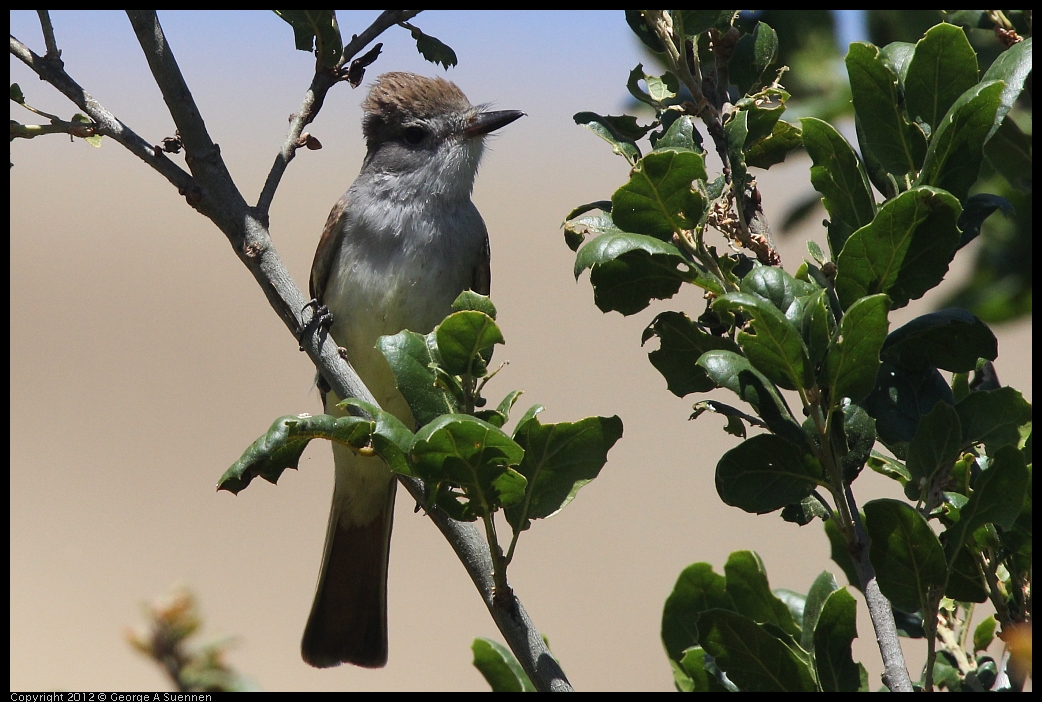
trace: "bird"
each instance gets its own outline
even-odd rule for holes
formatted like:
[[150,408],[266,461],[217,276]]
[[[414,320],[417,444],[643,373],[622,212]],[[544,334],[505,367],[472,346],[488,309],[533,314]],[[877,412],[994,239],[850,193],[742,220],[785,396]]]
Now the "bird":
[[[382,408],[412,427],[416,424],[384,357],[376,347],[377,338],[405,330],[428,334],[450,311],[456,296],[468,289],[488,296],[490,289],[490,261],[487,229],[470,197],[487,135],[525,115],[520,110],[488,111],[484,105],[473,107],[459,87],[446,79],[394,71],[379,76],[364,99],[362,127],[367,150],[359,175],[329,214],[315,254],[310,281],[312,299],[332,316],[328,331]],[[334,442],[335,486],[316,593],[300,645],[303,661],[321,669],[347,663],[365,667],[383,667],[387,661],[387,574],[396,480],[381,458],[362,456]],[[335,392],[323,391],[323,403],[327,414],[342,415]],[[319,377],[320,391],[329,388]]]

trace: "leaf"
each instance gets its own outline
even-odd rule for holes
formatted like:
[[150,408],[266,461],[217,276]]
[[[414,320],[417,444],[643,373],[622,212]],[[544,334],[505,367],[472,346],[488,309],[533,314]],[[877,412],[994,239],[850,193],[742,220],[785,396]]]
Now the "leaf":
[[668,242],[672,240],[674,233],[694,229],[701,219],[706,209],[705,197],[691,186],[694,180],[705,181],[707,177],[702,155],[697,152],[670,149],[655,151],[641,159],[633,169],[629,182],[617,190],[612,197],[612,215],[616,225],[626,231],[647,235]]
[[938,284],[946,274],[959,240],[956,221],[961,209],[957,200],[948,193],[931,187],[921,186],[907,191],[882,205],[871,223],[854,232],[847,241],[837,260],[836,292],[845,310],[861,297],[886,292],[893,302],[892,309],[903,307],[912,299],[917,299]]
[[399,391],[403,394],[417,423],[424,425],[440,415],[458,412],[460,408],[454,396],[436,383],[437,375],[430,367],[435,360],[430,348],[434,341],[434,334],[426,336],[405,330],[396,335],[379,337],[377,346],[386,359],[395,376]]
[[509,649],[495,641],[483,638],[476,638],[472,644],[471,649],[474,655],[473,664],[482,675],[490,686],[492,692],[534,692],[535,689],[527,675]]
[[695,283],[708,289],[721,289],[719,283],[700,274],[673,245],[651,237],[637,234],[620,233],[601,235],[586,244],[578,251],[574,271],[577,278],[585,268],[591,268],[591,283],[594,288],[596,305],[604,312],[617,311],[625,315],[631,315],[646,308],[651,299],[667,299],[675,294],[683,282]]
[[961,95],[978,83],[978,67],[976,53],[971,46],[963,30],[950,24],[941,23],[930,28],[916,46],[904,83],[904,92],[908,114],[914,119],[925,121],[935,132],[942,118]]
[[336,66],[342,55],[343,45],[334,10],[273,10],[279,17],[292,26],[296,49],[309,52],[313,50],[323,67],[328,69]]
[[[579,112],[572,116],[575,123],[588,129],[612,145],[613,152],[626,158],[631,164],[636,162],[641,156],[640,150],[637,146],[633,137],[624,135],[619,131],[620,123],[611,121],[610,117],[604,117],[592,112]],[[629,118],[633,120],[634,128],[636,125],[635,118]]]
[[535,416],[518,426],[512,437],[524,451],[524,458],[515,470],[526,478],[528,485],[523,503],[516,504],[506,510],[507,520],[516,532],[529,527],[529,520],[549,517],[557,513],[575,497],[579,489],[597,477],[607,460],[607,453],[623,434],[622,420],[617,416],[609,417],[588,417],[574,423],[540,424]]
[[699,152],[703,151],[701,135],[695,127],[693,118],[689,115],[679,115],[657,140],[652,137],[655,150],[672,150],[676,151],[689,150]]
[[645,330],[642,339],[642,345],[654,336],[660,340],[659,348],[649,353],[649,361],[666,379],[668,389],[680,398],[694,392],[706,392],[716,387],[703,368],[697,364],[698,358],[708,350],[723,349],[739,352],[739,347],[736,343],[725,337],[714,336],[702,330],[693,320],[680,312],[664,312],[657,316]]
[[989,615],[977,625],[974,631],[973,638],[973,647],[974,653],[986,650],[994,639],[997,626],[997,621],[994,615]]
[[706,653],[701,647],[696,646],[685,650],[679,662],[670,658],[670,662],[674,672],[674,680],[679,692],[724,692],[729,691],[717,681],[716,676],[709,666]]
[[949,579],[945,591],[945,597],[961,602],[971,602],[982,603],[988,600],[988,589],[984,577],[977,564],[976,558],[968,547],[964,545],[958,552],[950,567]]
[[850,585],[860,590],[862,586],[845,540],[834,518],[824,522],[823,526],[830,545],[830,557],[841,569]]
[[963,430],[963,444],[983,443],[990,456],[1003,446],[1018,444],[1020,439],[1019,428],[1031,420],[1031,406],[1023,397],[1020,392],[1009,386],[994,390],[981,390],[972,392],[957,404],[956,408]]
[[1032,137],[1025,134],[1012,119],[1003,121],[991,139],[986,142],[984,149],[985,156],[991,166],[1005,178],[1013,188],[1022,193],[1028,193],[1032,191],[1033,175],[1032,150]]
[[826,357],[828,383],[833,389],[833,398],[849,397],[852,402],[857,403],[864,399],[874,388],[879,366],[879,355],[888,331],[889,300],[886,295],[879,294],[858,299],[849,309],[840,322],[839,333],[830,344]]
[[967,311],[957,308],[948,308],[918,317],[890,333],[883,345],[881,356],[885,362],[911,370],[920,370],[931,366],[954,372],[967,372],[974,369],[979,358],[994,360],[997,356],[997,340],[989,328],[975,316]]
[[740,310],[751,322],[752,334],[744,330],[737,333],[737,340],[745,354],[755,367],[774,383],[784,388],[792,390],[808,387],[809,362],[801,334],[776,306],[758,295],[741,292],[723,295],[713,302],[712,309],[717,312]]
[[625,10],[625,16],[626,22],[637,37],[652,51],[658,53],[664,52],[665,48],[656,34],[648,27],[640,10]]
[[[486,516],[499,507],[515,504],[524,498],[527,480],[510,467],[521,463],[525,451],[515,441],[495,426],[469,415],[449,414],[441,416],[418,430],[410,454],[414,473],[434,487],[433,501],[457,520],[469,521]],[[452,490],[452,485],[463,487],[463,496]]]
[[768,169],[773,165],[783,162],[788,154],[803,145],[801,129],[780,119],[774,126],[770,135],[765,138],[754,143],[746,151],[746,166]]
[[955,403],[951,389],[937,370],[931,367],[916,371],[911,371],[883,362],[878,370],[875,387],[862,404],[866,410],[876,421],[876,431],[881,441],[899,458],[903,458],[906,452],[907,443],[912,439],[918,427],[920,419],[931,410],[937,402]]
[[844,449],[841,455],[841,465],[845,482],[852,482],[860,474],[869,458],[876,439],[875,421],[871,418],[861,405],[854,403],[843,403],[843,419]]
[[911,480],[911,476],[904,464],[873,450],[868,462],[869,467],[875,472],[896,481],[903,487]]
[[838,257],[846,241],[853,232],[870,223],[874,217],[876,207],[866,173],[856,152],[836,129],[826,122],[813,118],[802,118],[801,122],[803,133],[803,142],[812,160],[811,175],[812,186],[822,195],[822,201],[830,217],[828,225],[828,241],[832,259]]
[[[81,113],[77,113],[72,116],[70,122],[92,125],[95,123],[89,117]],[[95,148],[100,148],[103,138],[99,133],[92,136],[83,137],[83,140]]]
[[809,495],[822,479],[823,469],[817,459],[780,437],[769,434],[760,434],[743,442],[723,455],[717,465],[716,474],[717,492],[725,503],[751,513],[763,514],[780,509]]
[[769,623],[778,627],[791,636],[798,638],[801,630],[794,620],[788,606],[771,591],[763,562],[757,554],[751,551],[737,551],[730,554],[724,567],[727,591],[734,603],[734,610],[758,623]]
[[498,312],[489,297],[480,294],[471,290],[464,290],[456,299],[451,306],[454,312],[472,310],[484,313],[493,320],[495,320]]
[[741,279],[740,289],[742,293],[748,293],[757,295],[769,301],[779,310],[784,312],[788,310],[796,298],[816,292],[818,288],[814,285],[794,278],[782,269],[777,267],[757,265]]
[[883,168],[900,182],[909,174],[920,170],[926,153],[926,139],[920,128],[908,121],[900,107],[901,101],[896,73],[883,61],[878,48],[870,44],[856,42],[851,44],[845,61],[849,75],[854,108],[860,122],[860,127],[865,138],[861,145],[863,153],[870,152]]
[[962,95],[949,109],[934,132],[920,173],[913,186],[931,185],[948,191],[961,201],[965,199],[971,186],[976,182],[983,157],[983,148],[998,109],[1004,84],[1000,82],[989,82],[975,86]]
[[358,448],[366,444],[375,422],[355,416],[337,417],[323,414],[319,415],[284,416],[277,419],[265,434],[252,443],[243,454],[220,478],[217,488],[237,494],[248,486],[256,476],[275,484],[287,468],[296,469],[300,457],[309,442],[315,438],[325,438]]
[[679,662],[684,655],[685,650],[698,644],[698,633],[695,623],[698,613],[713,608],[734,609],[734,603],[727,591],[725,577],[714,572],[711,565],[707,563],[695,563],[684,569],[678,578],[672,592],[667,598],[664,605],[661,632],[662,641],[670,658]]
[[772,383],[744,357],[731,351],[723,350],[715,350],[704,353],[698,360],[698,365],[702,367],[716,386],[729,389],[751,405],[772,432],[798,446],[806,444],[806,436],[802,428],[793,418],[790,410]]
[[10,83],[10,99],[16,103],[24,105],[25,101],[23,93],[18,83]]
[[828,596],[813,632],[815,660],[815,664],[822,692],[858,692],[861,683],[859,666],[852,659],[852,642],[857,636],[856,620],[857,604],[854,598],[844,589],[837,589]]
[[[679,82],[675,75],[668,71],[660,77],[649,75],[644,72],[642,64],[638,64],[630,73],[627,83],[627,89],[634,98],[659,109],[663,106],[662,103],[675,97],[679,89]],[[644,80],[648,88],[647,93],[639,87],[639,80]]]
[[[578,250],[588,235],[596,236],[609,233],[614,234],[623,234],[622,230],[615,226],[610,213],[611,207],[610,200],[580,206],[573,211],[563,225],[566,243],[573,252]],[[575,218],[588,211],[597,208],[604,210],[601,214]]]
[[449,373],[460,376],[467,374],[482,378],[486,373],[487,364],[491,356],[493,344],[505,344],[504,338],[499,328],[490,316],[480,311],[465,310],[452,313],[442,321],[434,331],[442,366]]
[[800,644],[807,651],[814,653],[814,632],[823,607],[829,596],[840,587],[834,576],[829,571],[824,571],[818,575],[807,594],[804,608]]
[[974,531],[985,524],[994,524],[1005,529],[1010,529],[1020,514],[1024,501],[1029,478],[1029,473],[1021,453],[1016,447],[1007,445],[999,449],[992,455],[988,469],[981,472],[973,486],[973,491],[968,502],[960,511],[960,519],[942,534],[945,543],[944,551],[952,559]]
[[349,398],[339,403],[342,407],[352,406],[360,408],[373,418],[374,423],[369,440],[371,447],[385,462],[392,471],[405,475],[413,476],[412,467],[407,458],[415,437],[411,430],[400,420],[392,414],[366,402],[353,398]]
[[906,465],[913,485],[919,492],[940,469],[951,467],[960,454],[962,434],[958,416],[954,407],[944,402],[939,402],[921,420],[915,434],[908,446]]
[[966,198],[963,211],[959,218],[957,225],[962,232],[959,244],[959,248],[963,247],[979,235],[982,224],[991,214],[1000,209],[1007,218],[1015,216],[1015,209],[1012,203],[1004,197],[985,193],[979,193]]
[[698,621],[701,645],[740,690],[750,692],[812,692],[817,689],[810,667],[778,638],[769,633],[766,628],[737,613],[721,609],[715,609],[700,613]]
[[802,526],[808,524],[816,518],[826,520],[830,518],[830,514],[824,503],[813,493],[798,502],[785,505],[781,513],[782,520]]
[[410,31],[413,38],[416,42],[418,52],[429,62],[442,65],[446,69],[456,66],[458,62],[456,54],[450,47],[434,37],[423,33],[419,28],[409,25]]
[[871,539],[870,558],[877,575],[880,590],[897,608],[907,611],[927,610],[934,591],[946,584],[947,568],[944,552],[939,541],[924,518],[904,502],[888,499],[868,501],[864,506],[866,518],[866,528]]
[[1032,69],[1032,57],[1033,37],[1028,37],[1022,41],[1015,44],[998,56],[982,77],[982,82],[996,80],[1004,83],[1000,104],[994,118],[994,123],[986,138],[986,142],[993,137],[1018,98]]
[[742,93],[747,93],[760,84],[763,73],[777,58],[778,48],[778,34],[764,22],[758,22],[752,33],[744,35],[738,42],[728,65],[730,78]]

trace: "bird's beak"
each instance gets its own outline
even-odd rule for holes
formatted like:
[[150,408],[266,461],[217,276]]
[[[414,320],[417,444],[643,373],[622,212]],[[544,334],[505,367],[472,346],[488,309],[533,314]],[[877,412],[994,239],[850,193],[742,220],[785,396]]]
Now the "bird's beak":
[[507,125],[525,115],[523,111],[511,110],[484,112],[478,113],[469,119],[464,129],[464,135],[467,139],[485,135]]

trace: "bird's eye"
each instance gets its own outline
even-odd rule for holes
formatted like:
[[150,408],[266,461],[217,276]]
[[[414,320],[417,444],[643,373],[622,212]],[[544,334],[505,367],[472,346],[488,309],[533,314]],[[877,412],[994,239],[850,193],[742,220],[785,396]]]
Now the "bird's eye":
[[406,142],[411,145],[418,145],[424,140],[426,133],[423,128],[416,126],[412,126],[405,129],[403,135]]

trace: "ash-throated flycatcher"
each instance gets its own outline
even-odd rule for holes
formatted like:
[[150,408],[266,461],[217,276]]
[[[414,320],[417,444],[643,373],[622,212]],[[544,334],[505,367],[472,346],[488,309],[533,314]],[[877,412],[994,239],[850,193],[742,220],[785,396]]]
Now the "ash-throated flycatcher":
[[[374,347],[378,337],[407,329],[426,334],[451,311],[451,303],[466,288],[488,295],[490,283],[489,250],[486,226],[470,198],[486,135],[524,115],[519,111],[488,112],[472,105],[456,85],[440,78],[429,78],[407,73],[388,73],[379,77],[363,103],[363,130],[368,150],[359,176],[330,213],[315,255],[310,282],[312,296],[332,313],[331,334],[381,406],[411,427],[415,423],[383,355]],[[381,459],[361,457],[345,447],[334,444],[335,487],[318,587],[302,641],[302,659],[318,668],[347,662],[366,667],[383,667],[387,659],[386,580],[396,481]],[[344,414],[334,408],[339,399],[330,391],[323,397],[326,413]]]

